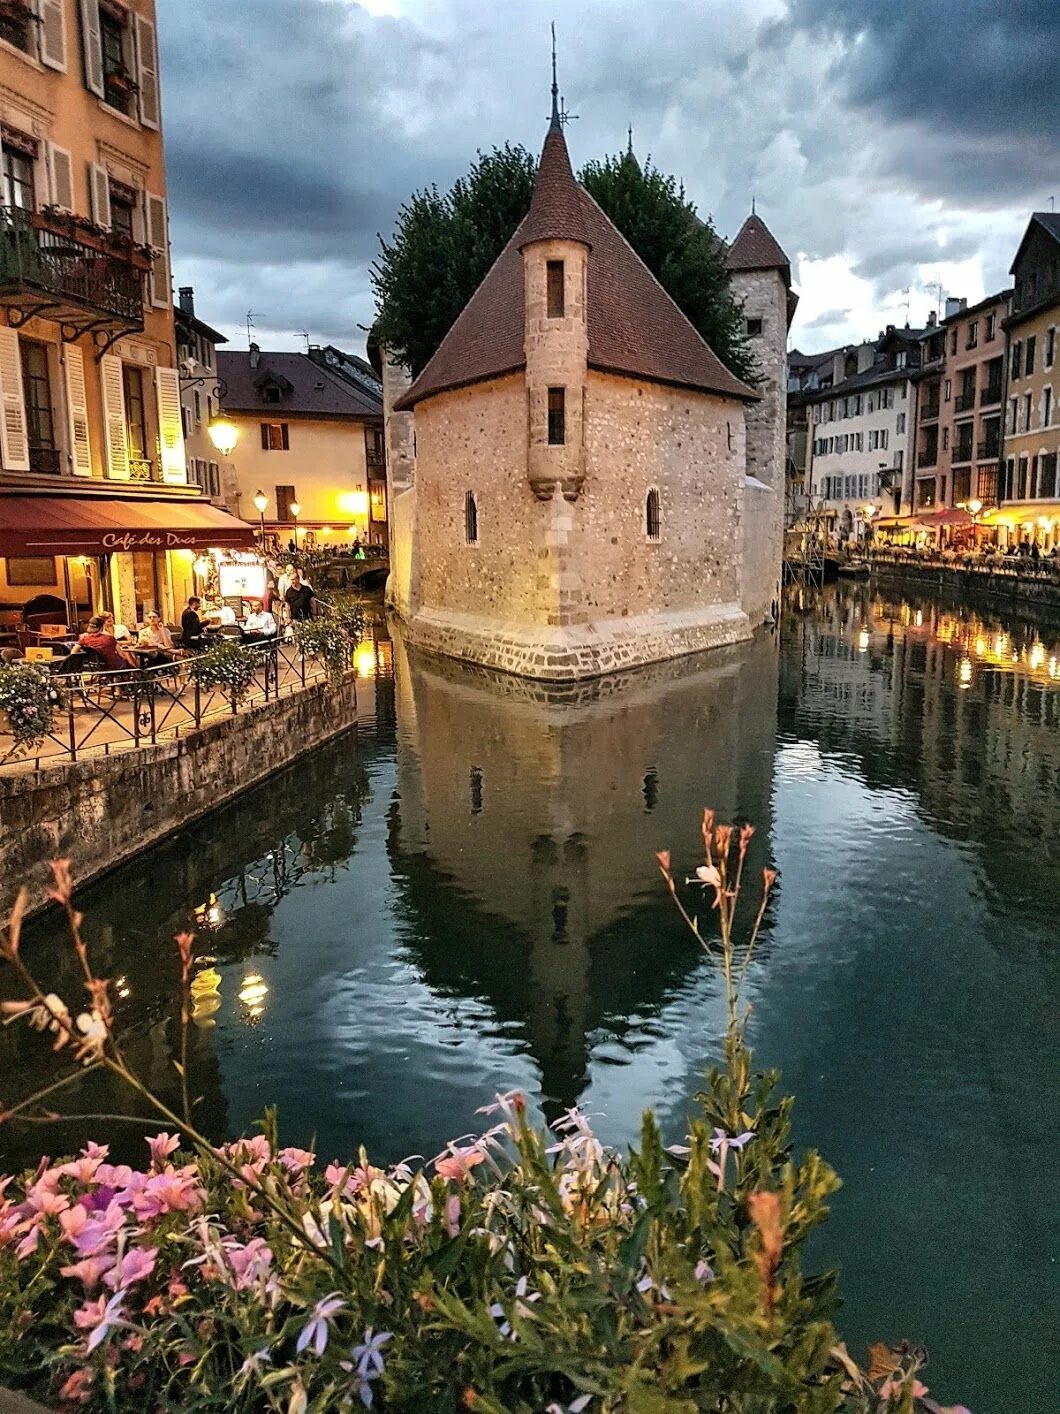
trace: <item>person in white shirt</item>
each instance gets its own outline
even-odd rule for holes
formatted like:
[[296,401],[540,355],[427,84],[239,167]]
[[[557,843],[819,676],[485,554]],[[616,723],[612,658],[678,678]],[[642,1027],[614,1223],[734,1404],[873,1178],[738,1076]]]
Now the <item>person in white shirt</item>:
[[263,608],[260,600],[253,600],[251,604],[251,608],[242,625],[241,636],[243,644],[261,643],[275,638],[277,634],[277,624],[274,615]]

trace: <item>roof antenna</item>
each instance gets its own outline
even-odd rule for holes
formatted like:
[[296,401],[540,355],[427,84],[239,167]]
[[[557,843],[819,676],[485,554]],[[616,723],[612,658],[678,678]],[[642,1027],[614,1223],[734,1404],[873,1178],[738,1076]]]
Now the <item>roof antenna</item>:
[[300,337],[304,339],[306,344],[306,354],[308,355],[310,348],[310,338],[309,333],[306,329],[302,331],[299,331]]
[[627,152],[629,156],[633,156],[633,130],[631,122],[628,127],[628,145]]
[[253,334],[255,327],[253,311],[247,310],[246,319],[248,346],[253,342]]
[[754,194],[752,194],[752,216],[756,215],[756,198]]

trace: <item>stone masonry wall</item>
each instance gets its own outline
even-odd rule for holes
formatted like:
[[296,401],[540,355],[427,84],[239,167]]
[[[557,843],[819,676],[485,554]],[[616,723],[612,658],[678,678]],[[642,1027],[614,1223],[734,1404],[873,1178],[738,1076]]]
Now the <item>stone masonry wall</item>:
[[753,624],[769,615],[773,601],[778,601],[783,539],[783,513],[786,460],[786,396],[787,292],[778,270],[735,271],[731,279],[735,296],[742,301],[745,317],[763,320],[763,333],[750,341],[763,381],[755,387],[760,399],[747,407],[747,476],[771,489],[769,495],[749,485],[747,492],[748,511],[744,519],[744,570],[742,604]]
[[[678,612],[740,601],[741,547],[739,498],[744,454],[744,416],[740,402],[590,370],[587,388],[586,445],[587,476],[581,495],[573,508],[572,558],[582,579],[585,614],[590,621],[652,613]],[[651,488],[659,490],[661,535],[657,544],[647,540],[646,499]]]
[[185,738],[104,758],[95,757],[34,772],[0,776],[0,880],[0,902],[5,916],[20,885],[28,887],[33,909],[45,903],[51,858],[70,857],[79,884],[109,870],[289,764],[301,754],[353,727],[356,721],[356,679],[351,675],[338,690],[322,683],[209,725]]

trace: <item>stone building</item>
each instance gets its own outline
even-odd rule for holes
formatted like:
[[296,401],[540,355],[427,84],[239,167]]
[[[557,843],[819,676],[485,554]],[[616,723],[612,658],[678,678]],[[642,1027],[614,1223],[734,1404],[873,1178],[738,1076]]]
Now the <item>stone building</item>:
[[920,373],[917,384],[914,474],[908,507],[913,511],[962,506],[975,502],[988,507],[996,504],[998,494],[997,475],[1001,446],[1001,416],[1004,393],[1004,337],[1002,323],[1007,312],[1011,291],[992,294],[970,308],[965,299],[948,298],[945,319],[924,331]]
[[226,337],[196,316],[193,287],[183,285],[178,292],[178,303],[174,309],[178,367],[181,371],[181,412],[189,474],[202,488],[214,504],[234,510],[236,488],[228,466],[226,479],[222,481],[222,461],[209,433],[211,423],[219,412],[223,385],[219,381],[217,369],[217,345],[227,343]]
[[1005,322],[1008,350],[1008,376],[1002,495],[1004,524],[1021,539],[1036,539],[1048,549],[1060,539],[1060,330],[1060,213],[1034,212],[1010,270],[1014,278],[1011,313]]
[[760,395],[726,369],[573,175],[554,91],[553,111],[529,211],[443,342],[410,387],[402,389],[399,371],[383,364],[387,441],[391,454],[391,577],[387,596],[416,644],[526,676],[557,680],[589,677],[746,638],[776,602],[780,563],[784,460],[784,359],[789,301],[788,261],[757,216],[748,221],[729,254],[736,294],[744,296],[748,330],[765,375]]

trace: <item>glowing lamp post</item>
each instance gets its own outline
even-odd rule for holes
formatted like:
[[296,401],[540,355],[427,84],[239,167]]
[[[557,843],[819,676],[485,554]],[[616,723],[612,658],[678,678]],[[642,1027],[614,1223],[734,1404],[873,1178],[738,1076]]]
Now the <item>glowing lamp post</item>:
[[866,530],[866,538],[871,538],[872,534],[872,525],[874,517],[878,514],[878,508],[874,503],[869,503],[862,508],[862,514]]
[[296,500],[289,501],[289,510],[294,523],[295,554],[298,552],[298,519],[301,508],[300,503]]
[[263,558],[265,554],[265,530],[264,513],[268,503],[267,497],[263,491],[259,489],[253,498],[255,507],[259,514],[259,524],[261,551]]
[[208,427],[208,433],[213,444],[220,454],[227,459],[235,447],[239,435],[237,427],[230,421],[222,416],[218,416],[211,420]]

